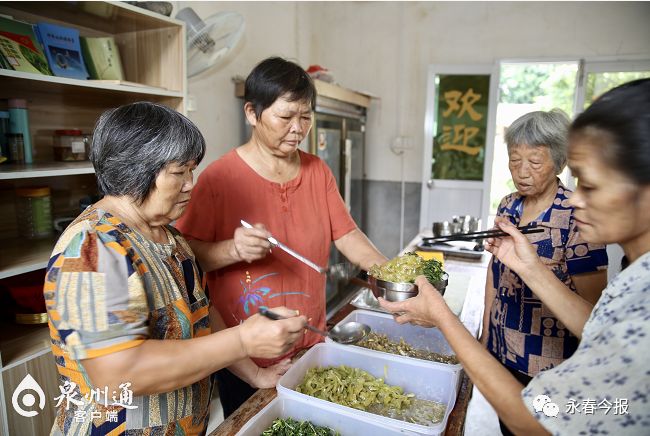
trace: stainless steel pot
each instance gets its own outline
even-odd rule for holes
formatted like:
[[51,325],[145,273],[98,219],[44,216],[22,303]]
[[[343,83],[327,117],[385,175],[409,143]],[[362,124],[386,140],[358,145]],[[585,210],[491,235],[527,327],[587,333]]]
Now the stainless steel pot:
[[460,233],[461,228],[461,224],[459,223],[447,221],[440,222],[433,222],[432,229],[433,237],[437,237],[448,236],[455,234]]
[[[418,294],[419,290],[417,285],[413,283],[401,283],[386,281],[369,276],[368,281],[371,289],[376,298],[381,297],[388,301],[397,302],[406,300],[406,299],[414,297]],[[448,283],[448,275],[445,273],[442,280],[432,284],[443,296]]]

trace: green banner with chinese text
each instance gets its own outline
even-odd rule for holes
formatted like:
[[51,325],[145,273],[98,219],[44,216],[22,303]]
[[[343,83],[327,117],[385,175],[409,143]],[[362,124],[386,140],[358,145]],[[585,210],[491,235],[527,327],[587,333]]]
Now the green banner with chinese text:
[[433,143],[432,179],[459,180],[483,180],[483,171],[485,155],[487,122],[488,116],[489,86],[490,75],[438,75],[436,88],[437,92],[434,111],[436,119]]

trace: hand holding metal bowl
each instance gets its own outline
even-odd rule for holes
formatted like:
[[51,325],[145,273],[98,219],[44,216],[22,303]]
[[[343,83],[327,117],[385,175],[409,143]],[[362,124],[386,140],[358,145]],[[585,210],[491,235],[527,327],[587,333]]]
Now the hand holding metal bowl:
[[[368,274],[368,282],[375,297],[381,297],[389,301],[403,301],[418,295],[418,287],[414,282],[416,277],[420,275],[425,275],[432,285],[443,295],[444,295],[448,281],[448,276],[441,268],[441,264],[435,260],[425,260],[412,253],[408,253],[391,260],[384,265],[371,268]],[[432,275],[431,268],[427,268],[425,265],[434,267],[437,272],[436,276],[441,278],[438,280],[431,280]],[[401,281],[386,280],[393,277],[400,279]]]
[[[369,275],[368,280],[371,289],[375,297],[382,297],[388,301],[395,302],[403,301],[409,298],[415,297],[419,292],[418,287],[415,283],[403,282],[394,282],[378,279]],[[448,275],[445,273],[442,280],[431,284],[443,295],[444,295],[448,281]]]

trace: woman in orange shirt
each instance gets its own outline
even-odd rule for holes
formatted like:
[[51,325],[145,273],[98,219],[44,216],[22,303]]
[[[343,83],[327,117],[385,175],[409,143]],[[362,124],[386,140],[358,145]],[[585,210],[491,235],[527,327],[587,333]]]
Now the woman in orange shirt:
[[[326,329],[325,306],[325,275],[318,273],[279,250],[272,250],[267,238],[272,235],[319,265],[327,265],[332,241],[350,262],[365,269],[387,260],[356,225],[346,208],[331,171],[321,159],[297,148],[310,131],[316,91],[311,78],[300,66],[280,58],[265,59],[252,70],[245,83],[245,115],[252,128],[251,140],[214,162],[200,175],[187,211],[177,224],[188,240],[203,270],[208,272],[207,279],[212,301],[226,324],[212,326],[218,329],[237,325],[258,311],[259,306],[285,306],[295,308],[310,319],[310,323],[321,329]],[[293,350],[277,359],[247,359],[218,373],[219,389],[225,416],[230,414],[259,388],[273,387],[280,376],[288,369],[290,356],[321,341],[322,337],[306,330],[303,340],[297,342]],[[240,219],[255,224],[253,229],[241,228]]]

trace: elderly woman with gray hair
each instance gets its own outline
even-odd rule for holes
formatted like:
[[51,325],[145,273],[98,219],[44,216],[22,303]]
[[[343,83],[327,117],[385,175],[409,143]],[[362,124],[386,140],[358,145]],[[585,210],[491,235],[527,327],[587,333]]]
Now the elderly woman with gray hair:
[[[528,235],[543,263],[569,288],[594,305],[606,285],[607,254],[603,245],[589,244],[582,238],[576,226],[572,207],[567,203],[571,193],[557,177],[563,170],[567,161],[567,133],[570,122],[565,113],[558,109],[547,112],[541,111],[531,112],[515,120],[506,131],[505,137],[509,158],[509,168],[517,191],[503,198],[498,208],[497,216],[506,218],[518,227],[530,225],[543,228],[545,232]],[[572,355],[577,348],[579,341],[536,296],[515,272],[493,256],[487,274],[482,340],[489,350],[524,386],[539,372],[556,366]],[[504,435],[512,434],[501,422],[501,428]]]
[[67,400],[57,403],[57,415],[51,435],[127,434],[205,434],[212,388],[211,374],[224,367],[238,365],[246,358],[272,358],[285,354],[302,334],[306,319],[285,308],[273,308],[289,318],[281,321],[270,321],[256,314],[237,326],[212,333],[211,323],[221,323],[218,312],[211,308],[194,255],[184,238],[169,224],[181,216],[189,202],[193,185],[193,171],[205,154],[205,141],[196,126],[182,115],[164,106],[141,101],[107,111],[99,118],[94,131],[91,158],[104,199],[87,208],[65,231],[57,242],[48,265],[44,291],[48,311],[53,352]]

